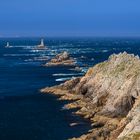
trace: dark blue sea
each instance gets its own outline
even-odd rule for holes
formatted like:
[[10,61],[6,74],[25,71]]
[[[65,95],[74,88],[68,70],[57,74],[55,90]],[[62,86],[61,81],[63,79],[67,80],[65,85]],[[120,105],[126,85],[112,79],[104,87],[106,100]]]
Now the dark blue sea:
[[[132,53],[140,55],[140,38],[46,38],[45,43],[49,49],[47,50],[38,50],[34,47],[40,43],[40,38],[1,38],[0,41],[0,140],[65,140],[73,137],[77,137],[87,132],[91,127],[89,121],[84,119],[79,116],[75,116],[72,112],[75,110],[64,110],[63,107],[67,101],[58,101],[56,97],[52,95],[39,93],[39,90],[44,87],[56,85],[61,83],[67,79],[78,76],[84,75],[86,71],[89,67],[107,59],[109,55],[113,53],[117,53],[125,51],[129,53]],[[43,65],[50,59],[58,53],[64,51],[68,51],[72,57],[74,57],[78,64],[82,69],[81,73],[74,70],[73,71],[73,67],[44,67]],[[10,42],[11,48],[5,48],[6,42]],[[70,124],[73,123],[78,123],[78,125],[71,127]]]

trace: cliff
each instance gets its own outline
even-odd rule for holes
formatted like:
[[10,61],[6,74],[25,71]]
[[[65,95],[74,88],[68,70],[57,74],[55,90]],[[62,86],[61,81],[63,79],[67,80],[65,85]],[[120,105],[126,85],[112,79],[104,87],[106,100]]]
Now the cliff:
[[107,61],[100,63],[89,69],[85,76],[73,79],[62,84],[58,86],[50,87],[40,90],[44,93],[51,93],[57,95],[59,95],[61,100],[73,100],[73,103],[67,104],[65,107],[69,109],[72,108],[79,108],[79,110],[74,113],[81,115],[86,118],[90,119],[94,130],[89,130],[88,134],[84,134],[79,138],[73,138],[73,140],[116,140],[125,140],[130,139],[135,140],[140,139],[140,79],[140,61],[139,57],[132,54],[128,54],[125,52],[115,55],[116,54],[111,55]]

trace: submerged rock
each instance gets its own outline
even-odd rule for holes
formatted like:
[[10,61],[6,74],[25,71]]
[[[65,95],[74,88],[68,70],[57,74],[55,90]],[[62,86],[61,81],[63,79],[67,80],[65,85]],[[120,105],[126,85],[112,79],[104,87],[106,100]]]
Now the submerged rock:
[[55,66],[62,65],[71,66],[75,66],[76,63],[74,59],[70,57],[70,55],[65,51],[63,52],[59,54],[58,54],[47,63],[46,62],[45,66]]
[[94,126],[94,129],[85,134],[79,138],[72,138],[78,140],[89,140],[93,139],[102,140],[113,140],[120,139],[124,140],[128,137],[133,140],[134,136],[140,138],[140,78],[140,58],[131,54],[124,53],[116,54],[111,55],[107,61],[98,64],[88,70],[84,77],[78,78],[73,79],[62,84],[58,86],[42,89],[42,92],[47,93],[52,93],[60,96],[61,99],[66,100],[74,100],[74,102],[65,106],[68,108],[78,108],[80,109],[75,113],[91,120],[92,126]]

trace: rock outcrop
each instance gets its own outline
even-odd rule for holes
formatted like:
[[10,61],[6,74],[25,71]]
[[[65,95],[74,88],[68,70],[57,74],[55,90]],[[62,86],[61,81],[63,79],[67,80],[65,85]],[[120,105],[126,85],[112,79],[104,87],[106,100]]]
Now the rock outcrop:
[[132,54],[128,54],[125,52],[115,55],[116,54],[111,55],[107,61],[98,64],[88,70],[85,76],[73,79],[62,84],[58,86],[50,87],[41,90],[42,92],[47,93],[52,93],[56,95],[59,95],[61,100],[73,100],[73,103],[68,104],[64,106],[69,109],[74,108],[79,108],[79,110],[75,113],[80,115],[86,118],[90,119],[94,130],[90,130],[87,134],[82,135],[80,138],[73,138],[73,140],[129,140],[135,140],[140,139],[140,61],[139,57]]
[[58,54],[47,63],[46,62],[45,66],[56,66],[60,65],[71,66],[75,66],[76,63],[74,59],[70,57],[70,55],[65,51],[63,52],[59,54]]

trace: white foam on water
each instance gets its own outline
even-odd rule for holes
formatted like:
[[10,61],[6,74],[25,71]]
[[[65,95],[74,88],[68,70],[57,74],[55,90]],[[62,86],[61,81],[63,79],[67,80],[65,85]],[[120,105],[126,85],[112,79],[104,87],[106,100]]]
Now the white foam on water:
[[25,46],[21,45],[17,45],[19,46],[12,46],[12,48],[19,48],[30,49],[34,47],[35,46],[27,46],[23,45]]
[[38,65],[38,62],[32,61],[25,61],[25,60],[22,62],[18,62],[13,65]]
[[47,56],[42,56],[40,57],[35,57],[32,59],[36,60],[45,61],[43,60],[48,60],[50,58]]
[[4,54],[4,56],[35,56],[35,54]]
[[54,56],[58,53],[54,52],[50,52],[46,55],[50,56]]
[[86,73],[87,72],[89,68],[87,67],[83,67],[82,70],[82,72]]
[[20,46],[23,47],[25,49],[32,49],[36,46]]
[[66,78],[61,78],[54,80],[58,82],[62,81],[66,81],[71,79],[75,77],[68,77]]
[[98,53],[103,53],[111,51],[107,49],[102,49],[100,50],[96,50],[93,52]]
[[67,74],[63,73],[59,73],[57,74],[53,74],[53,76],[76,76],[84,74],[82,73],[75,73]]
[[48,50],[43,50],[33,49],[29,51],[32,52],[36,52],[34,53],[39,52],[46,52]]
[[103,53],[110,51],[108,50],[102,50]]
[[34,60],[32,59],[23,60],[26,62],[30,62]]

